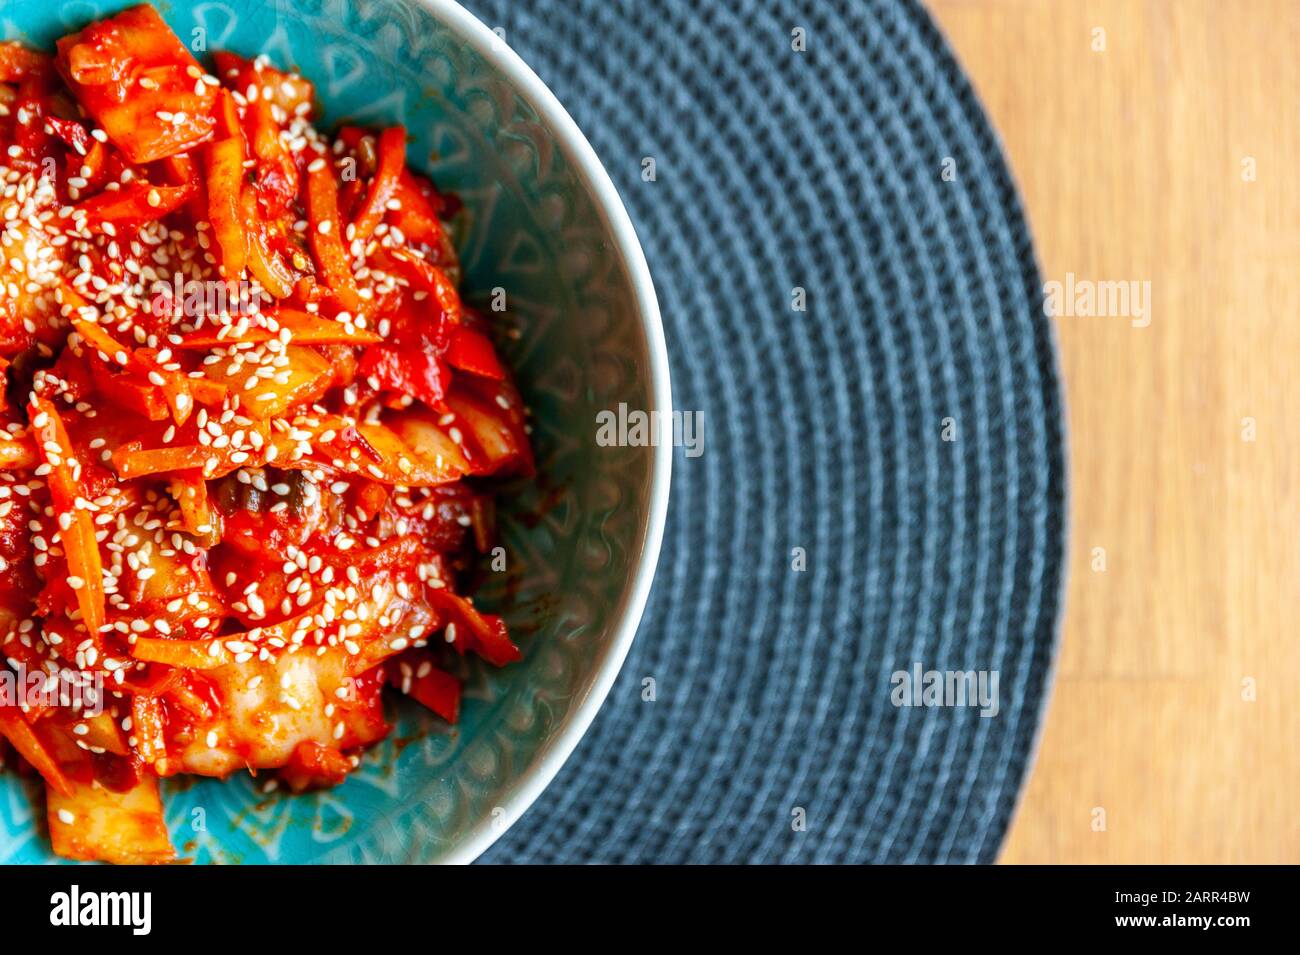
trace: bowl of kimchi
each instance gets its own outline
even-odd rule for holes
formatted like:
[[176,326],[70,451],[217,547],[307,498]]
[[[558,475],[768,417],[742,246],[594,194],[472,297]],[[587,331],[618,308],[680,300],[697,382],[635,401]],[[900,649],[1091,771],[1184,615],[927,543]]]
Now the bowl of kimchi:
[[664,337],[646,261],[616,190],[584,137],[552,94],[496,34],[450,1],[269,4],[251,1],[156,8],[128,3],[25,5],[8,12],[0,57],[0,372],[0,835],[0,862],[460,862],[472,860],[532,803],[574,748],[615,680],[647,598],[665,520],[671,447],[640,432],[598,441],[597,421],[632,409],[660,421],[671,411]]

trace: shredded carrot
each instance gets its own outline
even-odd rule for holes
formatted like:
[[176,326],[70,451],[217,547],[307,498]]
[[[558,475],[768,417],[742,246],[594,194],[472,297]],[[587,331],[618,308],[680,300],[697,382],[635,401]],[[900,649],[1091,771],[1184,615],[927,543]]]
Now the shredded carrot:
[[193,378],[187,377],[186,384],[194,400],[204,405],[220,405],[225,399],[229,391],[228,387],[220,382],[216,382],[206,378]]
[[[372,332],[304,311],[286,308],[267,309],[264,314],[279,326],[291,330],[291,343],[303,345],[365,345],[381,341],[380,336]],[[206,350],[214,347],[261,343],[280,337],[263,326],[253,326],[241,331],[232,326],[223,326],[214,331],[201,330],[183,334],[176,348]]]
[[132,361],[134,356],[130,351],[115,340],[96,323],[79,318],[72,318],[72,324],[84,341],[107,359],[129,370],[140,370],[140,366]]
[[72,786],[55,759],[38,738],[16,707],[0,707],[0,732],[41,776],[49,786],[64,796],[72,796]]
[[[141,376],[161,393],[177,424],[183,424],[193,409],[194,400],[200,400],[206,403],[219,403],[226,395],[225,387],[213,383],[201,384],[202,379],[192,379],[164,367],[150,350],[132,351],[119,343],[97,323],[80,316],[89,303],[65,280],[59,290],[65,303],[73,308],[74,314],[70,321],[84,342],[109,361],[116,363],[127,371]],[[207,389],[201,398],[195,393],[202,388]],[[216,394],[211,389],[215,386],[221,389]]]
[[362,302],[347,257],[338,202],[338,190],[330,160],[323,155],[309,163],[307,183],[309,229],[313,251],[325,282],[346,309],[355,312],[359,310]]
[[103,185],[107,178],[108,172],[109,148],[97,140],[93,140],[86,155],[81,157],[80,166],[78,171],[86,183],[82,193],[96,191]]
[[137,638],[132,648],[133,657],[141,661],[166,664],[171,666],[198,670],[213,669],[232,662],[236,649],[242,646],[257,645],[266,640],[290,641],[296,632],[315,625],[315,617],[320,611],[320,604],[315,604],[305,612],[273,625],[264,626],[248,632],[211,639],[174,639],[142,636]]
[[141,661],[162,664],[179,668],[200,670],[217,668],[231,662],[232,655],[227,649],[223,639],[176,639],[140,636],[136,638],[131,651],[134,658]]
[[171,490],[181,509],[184,527],[189,532],[201,537],[208,537],[213,535],[217,519],[210,506],[207,490],[207,484],[200,469],[192,469],[175,472],[170,481]]
[[242,220],[241,203],[245,153],[242,134],[214,142],[208,146],[208,170],[206,182],[209,202],[208,216],[221,256],[222,272],[229,278],[238,278],[244,270],[248,256],[246,231]]
[[[277,298],[287,297],[292,291],[293,275],[277,254],[270,250],[266,240],[266,229],[258,210],[254,190],[246,184],[244,164],[248,157],[248,146],[233,98],[222,89],[217,108],[217,125],[221,138],[208,147],[208,216],[222,254],[222,270],[228,279],[239,278],[246,266],[271,295]],[[279,142],[278,133],[259,126],[253,144],[254,152],[265,161],[269,155],[276,157],[281,175],[297,172]],[[265,105],[260,100],[250,110],[258,116],[257,106]]]
[[274,121],[271,101],[260,95],[257,100],[249,103],[246,114],[251,123],[252,133],[250,140],[251,149],[260,161],[270,167],[279,167],[291,161],[285,148],[280,139],[278,124]]
[[95,388],[111,400],[151,421],[161,421],[169,418],[170,410],[160,390],[154,385],[139,381],[129,374],[112,372],[103,361],[92,360],[87,362]]
[[167,369],[146,351],[130,351],[115,340],[96,323],[79,318],[72,318],[72,324],[83,340],[107,359],[115,362],[127,370],[141,374],[152,384],[160,389],[177,424],[184,424],[192,411],[194,402],[191,394],[190,379]]
[[353,240],[366,241],[382,221],[389,203],[396,195],[405,163],[406,131],[404,127],[396,126],[384,130],[379,137],[378,148],[378,167],[364,206],[353,220]]
[[210,447],[201,445],[176,446],[145,450],[141,449],[139,442],[127,442],[113,452],[112,461],[120,476],[125,479],[178,470],[203,469],[205,473],[210,473],[220,466],[224,459],[220,452]]
[[56,291],[60,302],[67,307],[64,311],[81,317],[84,310],[92,308],[89,302],[67,279],[61,281]]
[[91,512],[75,504],[83,495],[79,480],[81,468],[62,422],[52,403],[34,394],[30,398],[30,413],[33,429],[37,437],[37,450],[50,469],[48,482],[54,507],[59,513],[60,535],[70,576],[69,583],[73,588],[86,628],[94,635],[103,624],[105,596],[102,575],[102,563]]
[[238,137],[242,140],[243,136],[237,106],[229,90],[221,89],[215,104],[216,136],[219,139]]

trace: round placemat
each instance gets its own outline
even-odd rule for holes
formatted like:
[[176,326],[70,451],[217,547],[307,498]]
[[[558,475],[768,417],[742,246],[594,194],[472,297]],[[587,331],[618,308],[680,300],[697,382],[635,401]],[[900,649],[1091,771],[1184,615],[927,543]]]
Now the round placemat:
[[[676,406],[703,437],[676,450],[668,528],[651,601],[624,671],[583,743],[534,807],[484,857],[484,862],[990,862],[996,857],[1028,765],[1050,682],[1064,557],[1064,447],[1055,358],[1030,237],[994,133],[929,14],[913,3],[632,0],[470,0],[468,6],[537,69],[590,138],[626,201],[652,267],[666,325]],[[943,683],[937,696],[922,693],[932,670]]]

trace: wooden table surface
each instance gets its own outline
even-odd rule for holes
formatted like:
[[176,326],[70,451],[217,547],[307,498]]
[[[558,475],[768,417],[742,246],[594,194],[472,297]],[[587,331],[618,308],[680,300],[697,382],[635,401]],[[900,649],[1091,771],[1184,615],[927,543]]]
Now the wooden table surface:
[[1001,858],[1007,862],[1300,863],[1300,279],[1300,0],[928,0],[1001,135],[1028,212],[1046,280],[1150,281],[1150,324],[1123,317],[1056,317],[1068,406],[1072,510],[1070,569],[1061,657],[1038,757]]

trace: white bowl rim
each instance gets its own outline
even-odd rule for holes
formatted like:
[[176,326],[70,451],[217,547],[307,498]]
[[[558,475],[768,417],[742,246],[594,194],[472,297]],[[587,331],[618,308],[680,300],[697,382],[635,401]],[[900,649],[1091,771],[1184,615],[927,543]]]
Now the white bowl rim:
[[[666,418],[672,409],[667,347],[655,290],[645,255],[617,189],[581,129],[541,79],[502,38],[454,0],[408,0],[426,9],[456,36],[503,74],[539,115],[579,179],[589,189],[631,283],[649,356],[651,410]],[[593,680],[517,780],[504,801],[503,825],[494,818],[480,820],[454,845],[432,862],[467,865],[484,852],[528,809],[555,776],[584,735],[614,683],[638,629],[656,569],[666,520],[673,448],[670,442],[652,444],[653,462],[647,513],[641,532],[641,546],[631,584],[615,614],[614,634],[597,657]]]

